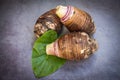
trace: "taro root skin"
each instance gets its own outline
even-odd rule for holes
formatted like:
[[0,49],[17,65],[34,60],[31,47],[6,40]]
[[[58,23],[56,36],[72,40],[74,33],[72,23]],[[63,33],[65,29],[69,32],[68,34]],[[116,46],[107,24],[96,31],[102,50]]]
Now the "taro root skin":
[[62,22],[61,24],[59,17],[55,14],[56,10],[57,9],[53,9],[49,11],[48,11],[39,17],[37,21],[36,22],[35,26],[34,27],[34,32],[37,38],[38,37],[39,37],[44,33],[49,30],[54,30],[59,34],[61,30],[62,26]]
[[74,32],[66,34],[58,39],[54,42],[46,46],[46,52],[48,55],[52,55],[62,58],[70,60],[78,60],[82,59],[87,58],[91,55],[90,54],[94,53],[97,49],[98,47],[96,40],[89,37],[88,34],[87,34],[84,32]]
[[88,13],[75,7],[71,6],[60,6],[62,5],[58,6],[57,5],[56,10],[57,8],[56,13],[61,20],[61,21],[67,28],[70,32],[79,31],[85,32],[89,34],[93,34],[95,32],[96,28],[94,24],[94,22],[91,17]]

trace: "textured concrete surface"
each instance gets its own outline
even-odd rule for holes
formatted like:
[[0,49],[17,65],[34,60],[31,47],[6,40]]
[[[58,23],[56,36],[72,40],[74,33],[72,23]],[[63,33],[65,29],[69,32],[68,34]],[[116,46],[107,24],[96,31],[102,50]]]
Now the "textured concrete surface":
[[1,0],[0,3],[0,80],[37,80],[34,76],[34,75],[31,68],[31,55],[33,42],[34,40],[33,27],[37,19],[41,14],[54,7],[61,4],[64,5],[72,5],[82,9],[86,11],[91,14],[95,23],[97,30],[94,36],[97,40],[99,43],[99,50],[89,58],[85,60],[79,61],[67,61],[67,62],[64,66],[54,73],[46,77],[41,78],[40,80],[120,80],[120,8],[120,1],[118,0],[64,0],[13,0]]

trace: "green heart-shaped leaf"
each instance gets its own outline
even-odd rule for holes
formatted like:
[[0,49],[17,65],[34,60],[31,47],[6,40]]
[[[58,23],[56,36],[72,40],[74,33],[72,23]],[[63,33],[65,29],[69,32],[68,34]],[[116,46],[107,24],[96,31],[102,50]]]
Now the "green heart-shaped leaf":
[[48,75],[54,72],[60,68],[66,61],[65,59],[62,59],[55,56],[51,56],[46,54],[46,45],[51,43],[55,41],[57,38],[57,33],[55,31],[51,30],[50,30],[46,32],[42,35],[42,36],[35,41],[32,52],[32,68],[34,73],[37,78],[43,77]]

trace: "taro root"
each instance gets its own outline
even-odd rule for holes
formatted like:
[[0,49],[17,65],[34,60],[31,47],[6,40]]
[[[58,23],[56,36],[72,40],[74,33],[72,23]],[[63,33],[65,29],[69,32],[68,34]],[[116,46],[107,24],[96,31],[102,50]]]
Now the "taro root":
[[71,6],[58,6],[57,5],[56,10],[57,8],[56,13],[61,20],[61,21],[67,28],[70,32],[78,31],[82,31],[88,33],[89,34],[93,34],[95,31],[96,30],[95,27],[94,23],[90,15],[86,12],[75,7]]
[[39,17],[34,27],[34,32],[37,38],[38,37],[42,35],[42,34],[48,30],[54,30],[58,33],[60,33],[62,27],[62,23],[60,21],[59,17],[55,14],[56,10],[57,9],[53,9],[49,11],[48,11]]
[[46,47],[46,51],[47,55],[52,55],[62,58],[70,60],[80,60],[86,58],[88,58],[89,55],[93,53],[97,50],[97,43],[95,39],[91,38],[90,38],[88,34],[84,32],[73,32],[66,34],[61,37],[54,42],[50,44],[49,43]]

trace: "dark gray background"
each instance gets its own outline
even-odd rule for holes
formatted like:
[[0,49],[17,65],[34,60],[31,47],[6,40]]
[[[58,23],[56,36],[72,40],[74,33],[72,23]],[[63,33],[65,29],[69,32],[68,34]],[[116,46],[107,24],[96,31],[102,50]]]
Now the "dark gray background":
[[0,3],[0,80],[36,80],[32,71],[31,66],[31,58],[33,41],[34,41],[33,27],[38,17],[43,13],[61,4],[64,5],[72,5],[82,9],[86,11],[92,16],[94,21],[97,28],[97,30],[94,36],[97,40],[99,44],[99,48],[97,52],[87,59],[86,60],[78,61],[67,61],[64,66],[54,73],[46,77],[41,78],[40,80],[120,80],[120,8],[120,1],[118,0],[1,0]]

